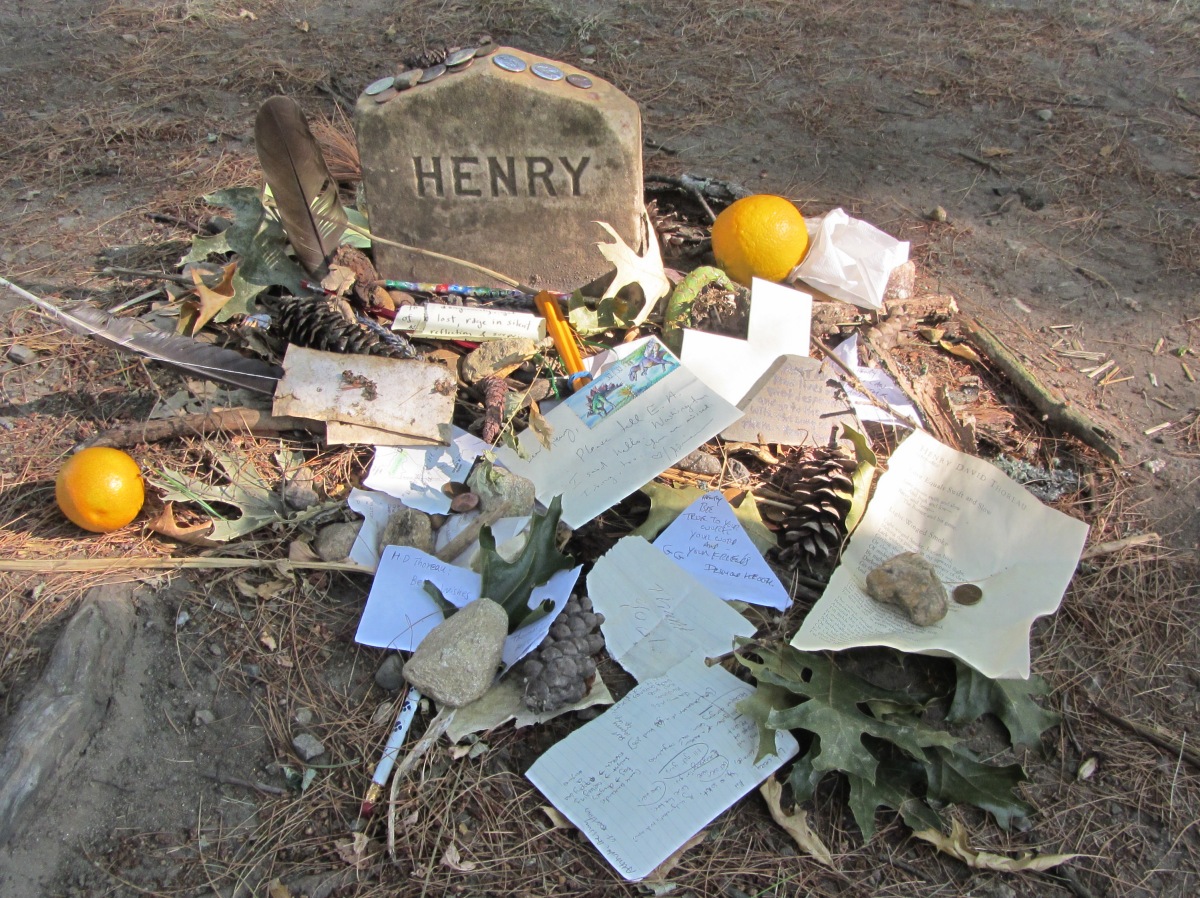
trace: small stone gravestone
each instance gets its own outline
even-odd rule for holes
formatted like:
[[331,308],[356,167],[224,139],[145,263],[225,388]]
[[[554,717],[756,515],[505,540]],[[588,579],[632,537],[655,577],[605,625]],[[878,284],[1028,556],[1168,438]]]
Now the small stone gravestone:
[[814,446],[828,444],[832,430],[841,423],[856,424],[856,419],[842,389],[828,367],[816,359],[794,355],[782,355],[774,362],[747,393],[739,405],[744,412],[744,416],[722,432],[721,436],[728,440]]
[[[636,103],[612,85],[565,64],[503,46],[453,66],[429,68],[414,86],[410,72],[371,84],[356,103],[355,122],[371,229],[379,237],[469,260],[539,289],[574,290],[611,269],[594,245],[608,239],[594,221],[606,221],[638,253],[645,247],[640,114]],[[382,276],[389,279],[486,284],[489,279],[473,270],[375,242],[375,261]]]

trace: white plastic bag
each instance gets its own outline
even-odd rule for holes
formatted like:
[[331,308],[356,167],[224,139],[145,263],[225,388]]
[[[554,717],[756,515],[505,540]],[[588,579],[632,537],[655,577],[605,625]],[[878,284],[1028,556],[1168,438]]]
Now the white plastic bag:
[[909,242],[898,240],[862,220],[851,218],[839,207],[819,219],[810,220],[811,246],[806,256],[793,272],[789,280],[798,279],[833,297],[866,309],[881,309],[890,273],[908,260]]

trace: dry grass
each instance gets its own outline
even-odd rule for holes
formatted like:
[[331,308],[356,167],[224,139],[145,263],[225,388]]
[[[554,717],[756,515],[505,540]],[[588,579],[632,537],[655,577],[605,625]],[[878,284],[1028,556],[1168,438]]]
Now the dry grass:
[[[140,290],[94,276],[90,257],[105,246],[189,235],[146,222],[147,211],[200,222],[205,192],[259,180],[249,133],[256,104],[274,91],[297,95],[314,111],[359,88],[401,54],[482,33],[583,65],[631,93],[643,106],[648,134],[675,147],[701,147],[721,177],[752,180],[758,152],[795,153],[794,194],[854,211],[871,200],[854,184],[823,181],[824,154],[907,115],[970,120],[972,106],[997,110],[995,130],[929,150],[940,157],[1002,146],[1014,152],[995,161],[1007,179],[1036,188],[1057,203],[1060,214],[1036,225],[1031,237],[1068,257],[1112,238],[1114,223],[1178,271],[1199,271],[1196,185],[1157,157],[1196,159],[1200,146],[1195,57],[1200,28],[1187,4],[1056,4],[903,3],[673,2],[651,5],[496,1],[459,5],[423,0],[387,9],[365,25],[314,4],[268,2],[240,18],[241,3],[148,4],[129,1],[98,9],[84,30],[95,46],[89,104],[44,106],[30,85],[7,83],[0,186],[19,199],[0,209],[6,242],[25,251],[6,276],[85,297]],[[185,895],[207,886],[229,895],[240,881],[262,895],[271,878],[342,877],[341,896],[472,894],[636,895],[575,831],[552,829],[522,771],[571,724],[490,735],[482,756],[454,760],[444,746],[431,753],[401,797],[400,868],[382,854],[382,817],[370,824],[367,857],[357,869],[347,862],[354,813],[386,729],[372,719],[385,696],[369,682],[380,656],[351,642],[360,602],[336,602],[330,594],[362,595],[362,585],[337,574],[280,575],[267,571],[214,576],[188,607],[206,612],[225,653],[225,687],[243,693],[263,726],[272,758],[290,759],[290,719],[299,708],[317,709],[331,752],[308,792],[253,798],[258,821],[248,833],[229,827],[212,804],[202,804],[188,836],[120,833],[102,865],[118,894]],[[1040,757],[1029,757],[1027,794],[1038,810],[1031,832],[1003,834],[971,815],[973,845],[1084,853],[1074,866],[1085,894],[1188,896],[1200,885],[1200,773],[1097,715],[1094,704],[1182,736],[1197,715],[1198,581],[1190,560],[1142,546],[1102,559],[1077,577],[1059,614],[1036,627],[1035,659],[1067,721]],[[31,413],[0,437],[0,557],[163,555],[184,550],[138,530],[85,538],[53,509],[52,475],[73,444],[117,420],[136,417],[164,388],[140,366],[65,334],[26,310],[5,316],[0,352],[16,341],[39,351],[39,361],[0,376],[3,403]],[[670,875],[682,895],[958,896],[996,883],[915,844],[889,815],[872,843],[862,846],[839,789],[829,785],[814,801],[814,823],[835,852],[837,873],[801,860],[754,796],[719,818]],[[58,624],[100,577],[0,575],[0,679],[4,718],[44,663]],[[1152,104],[1128,108],[1073,94],[1072,83],[1092,83],[1098,53],[1122,54],[1164,85]],[[900,208],[876,216],[925,262],[954,256],[956,227],[921,220],[925,210]],[[1071,511],[1093,522],[1092,542],[1118,538],[1149,525],[1133,497],[1102,483],[1104,493]],[[363,456],[343,450],[309,458],[333,493],[361,476]],[[136,881],[137,860],[157,853],[181,868],[173,886]],[[204,465],[203,444],[183,441],[155,448],[156,460],[181,467]],[[274,444],[238,437],[229,446],[270,474]],[[282,556],[293,534],[283,531],[239,548],[266,558]],[[753,121],[773,127],[755,146],[712,139]],[[905,86],[903,111],[881,109],[873,84],[878,78]],[[1049,877],[1011,884],[1029,894],[1066,895],[1071,887]],[[185,672],[203,646],[181,633],[179,664]],[[114,201],[100,217],[79,211],[84,193]],[[1178,425],[1194,452],[1200,438],[1194,411]],[[475,869],[457,873],[443,861],[451,844]],[[209,606],[219,596],[245,613],[218,617]],[[1075,779],[1082,759],[1100,757],[1095,777]],[[866,16],[878,24],[868,45],[854,23]],[[1046,127],[1028,128],[1033,112],[1053,110]],[[677,162],[656,154],[647,167],[671,170]],[[243,665],[258,665],[262,679],[246,680]],[[335,114],[328,134],[347,131]]]

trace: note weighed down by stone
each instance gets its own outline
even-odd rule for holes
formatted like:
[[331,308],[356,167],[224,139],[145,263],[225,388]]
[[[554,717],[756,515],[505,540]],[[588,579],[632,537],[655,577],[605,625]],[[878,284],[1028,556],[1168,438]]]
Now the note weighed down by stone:
[[[398,93],[361,96],[354,114],[372,233],[380,237],[469,260],[541,289],[573,290],[607,272],[610,266],[594,246],[605,234],[594,222],[608,222],[627,244],[640,252],[647,239],[642,223],[641,121],[637,104],[609,83],[567,65],[504,46],[489,55]],[[484,284],[481,274],[456,264],[411,253],[379,241],[374,245],[376,266],[385,278]]]

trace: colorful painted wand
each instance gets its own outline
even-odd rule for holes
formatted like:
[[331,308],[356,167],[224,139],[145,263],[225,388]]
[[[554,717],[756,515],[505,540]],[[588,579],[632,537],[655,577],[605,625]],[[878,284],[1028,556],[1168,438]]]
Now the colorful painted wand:
[[426,293],[444,295],[454,295],[478,299],[493,300],[530,300],[530,295],[519,290],[502,288],[483,287],[454,284],[440,284],[391,280],[381,282],[385,288],[407,292]]
[[407,735],[422,694],[414,687],[410,686],[401,704],[381,757],[375,768],[370,786],[360,809],[360,816],[365,818],[371,816],[394,767],[401,747]]

